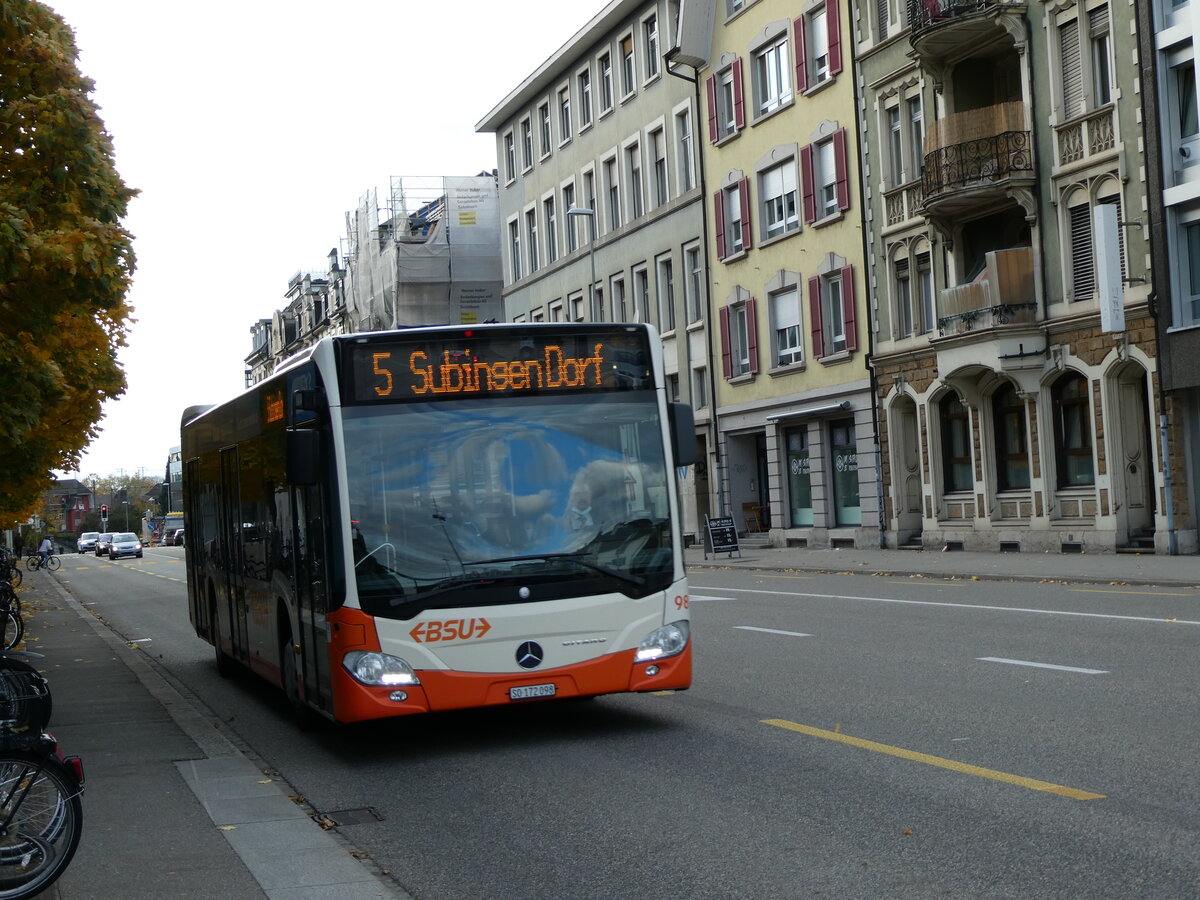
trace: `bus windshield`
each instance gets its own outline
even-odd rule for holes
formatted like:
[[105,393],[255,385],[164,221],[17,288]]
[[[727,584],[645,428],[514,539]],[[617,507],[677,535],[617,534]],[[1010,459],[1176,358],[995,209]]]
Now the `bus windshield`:
[[664,456],[662,423],[655,392],[647,390],[562,396],[460,399],[378,407],[348,407],[343,409],[351,540],[360,606],[372,615],[406,619],[430,608],[518,603],[613,592],[635,597],[668,587],[674,570],[668,499],[670,473]]

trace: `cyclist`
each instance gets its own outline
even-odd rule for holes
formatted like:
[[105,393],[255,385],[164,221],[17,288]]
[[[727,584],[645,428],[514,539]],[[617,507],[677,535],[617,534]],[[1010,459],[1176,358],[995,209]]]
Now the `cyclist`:
[[43,565],[47,564],[52,551],[52,543],[48,535],[43,538],[43,539],[38,549],[38,553],[41,558]]

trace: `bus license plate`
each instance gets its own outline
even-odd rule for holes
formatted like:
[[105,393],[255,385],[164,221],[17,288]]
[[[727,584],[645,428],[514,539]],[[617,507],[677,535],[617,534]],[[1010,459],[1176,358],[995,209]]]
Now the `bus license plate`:
[[548,697],[553,697],[556,693],[556,683],[523,686],[510,688],[509,692],[510,700],[517,700]]

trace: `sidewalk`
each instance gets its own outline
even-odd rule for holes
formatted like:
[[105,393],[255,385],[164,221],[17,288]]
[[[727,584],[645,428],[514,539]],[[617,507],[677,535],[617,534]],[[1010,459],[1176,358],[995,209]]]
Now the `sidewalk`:
[[685,552],[687,567],[713,567],[836,573],[876,574],[881,573],[927,577],[1040,582],[1051,581],[1120,585],[1151,585],[1185,587],[1200,591],[1200,555],[1176,556],[1100,553],[1091,554],[946,552],[905,550],[772,548],[752,545],[744,547],[739,554],[705,554],[701,547],[688,548]]
[[374,876],[369,861],[356,860],[334,834],[320,829],[306,809],[289,799],[287,785],[272,780],[215,728],[204,710],[185,699],[150,662],[76,602],[48,572],[27,572],[20,593],[27,627],[25,648],[45,656],[32,662],[49,679],[54,703],[50,728],[65,753],[82,757],[85,771],[84,826],[80,848],[64,875],[42,897],[67,899],[107,897],[188,900],[267,898],[274,900],[374,900],[404,896]]

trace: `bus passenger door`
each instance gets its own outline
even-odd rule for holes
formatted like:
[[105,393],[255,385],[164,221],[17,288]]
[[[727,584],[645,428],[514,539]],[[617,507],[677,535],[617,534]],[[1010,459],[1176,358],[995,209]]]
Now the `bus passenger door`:
[[328,552],[327,517],[320,486],[294,487],[295,567],[295,580],[297,599],[297,615],[301,656],[297,667],[301,676],[304,698],[322,709],[329,710],[332,706],[329,681],[328,626],[326,615],[328,608]]
[[[241,539],[241,495],[237,447],[221,450],[221,478],[222,482],[218,557],[224,577],[225,608],[218,613],[218,631],[229,636],[231,643],[230,653],[234,658],[245,661],[248,657],[244,569]],[[228,630],[222,625],[227,613],[229,624]]]

